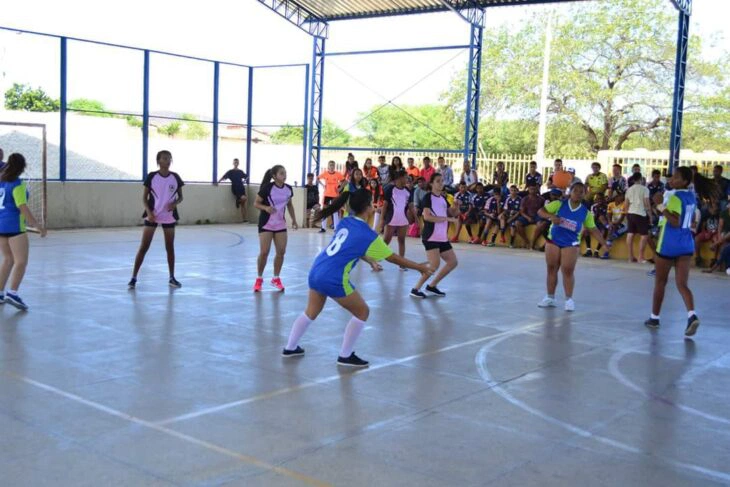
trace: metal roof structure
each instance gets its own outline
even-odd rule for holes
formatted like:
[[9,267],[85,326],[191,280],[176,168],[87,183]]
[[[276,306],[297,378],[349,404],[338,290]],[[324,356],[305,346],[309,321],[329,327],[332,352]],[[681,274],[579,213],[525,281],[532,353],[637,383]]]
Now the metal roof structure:
[[[423,48],[396,49],[342,53],[326,53],[325,42],[329,33],[329,23],[333,21],[451,11],[467,22],[470,27],[470,37],[469,48],[465,129],[463,152],[465,160],[470,160],[475,166],[478,144],[480,77],[482,62],[482,42],[486,9],[495,7],[566,3],[586,0],[256,0],[314,37],[311,69],[311,76],[306,86],[307,96],[305,103],[304,145],[305,159],[302,170],[319,172],[321,149],[349,149],[345,147],[327,147],[322,145],[322,108],[325,60],[328,55],[352,55],[446,49],[451,49],[463,46],[442,46]],[[670,142],[670,170],[679,164],[685,79],[689,36],[688,31],[692,0],[671,0],[679,15],[675,77]]]

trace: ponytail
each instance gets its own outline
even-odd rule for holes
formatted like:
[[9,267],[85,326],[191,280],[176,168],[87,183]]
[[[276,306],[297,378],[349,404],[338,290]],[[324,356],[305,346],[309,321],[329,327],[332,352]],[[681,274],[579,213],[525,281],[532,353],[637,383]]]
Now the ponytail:
[[270,183],[272,179],[280,170],[284,169],[285,168],[281,165],[276,165],[266,171],[262,181],[261,186],[264,186]]
[[719,186],[715,180],[706,177],[697,173],[694,177],[693,183],[695,192],[700,198],[709,200],[713,202],[719,202],[721,195],[721,191]]
[[321,221],[336,213],[346,205],[349,201],[352,213],[359,216],[372,202],[372,196],[370,190],[359,188],[355,191],[348,191],[344,192],[330,203],[330,205],[315,214],[314,219],[316,221]]

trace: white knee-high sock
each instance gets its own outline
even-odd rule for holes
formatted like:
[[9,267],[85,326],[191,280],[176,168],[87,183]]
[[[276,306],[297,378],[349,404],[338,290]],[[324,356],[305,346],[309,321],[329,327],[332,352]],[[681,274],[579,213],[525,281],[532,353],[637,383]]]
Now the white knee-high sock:
[[326,229],[327,223],[328,218],[322,218],[321,223],[321,227],[322,229]]
[[376,229],[378,228],[380,222],[381,214],[379,213],[375,213],[374,216],[374,224],[373,228]]
[[348,357],[353,353],[354,345],[363,329],[366,322],[358,319],[353,316],[349,322],[346,328],[340,352],[340,357]]
[[313,321],[304,313],[303,313],[296,318],[293,324],[287,344],[286,349],[288,350],[292,350],[296,349],[299,341],[306,331],[308,327]]
[[335,212],[333,215],[333,219],[334,227],[337,228],[338,223],[339,225],[340,217],[339,212]]

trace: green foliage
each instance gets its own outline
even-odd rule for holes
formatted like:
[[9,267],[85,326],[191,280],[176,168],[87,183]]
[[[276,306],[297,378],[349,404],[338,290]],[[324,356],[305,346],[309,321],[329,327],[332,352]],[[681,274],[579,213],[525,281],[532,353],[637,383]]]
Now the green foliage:
[[[322,125],[322,145],[333,146],[344,146],[350,144],[352,137],[346,132],[332,121],[325,119]],[[303,129],[301,126],[287,125],[283,126],[271,135],[271,142],[275,144],[284,144],[299,145],[303,143]]]
[[105,113],[107,110],[105,106],[101,101],[89,99],[81,98],[70,101],[67,106],[68,110],[79,111],[81,115],[92,116],[107,118],[114,118],[114,114]]
[[205,139],[210,136],[210,132],[203,122],[196,121],[194,115],[186,113],[181,116],[184,122],[182,125],[182,137],[189,140],[200,140]]
[[398,107],[390,105],[376,110],[358,124],[358,128],[365,134],[356,141],[358,145],[363,144],[367,146],[378,147],[425,148],[459,148],[463,143],[463,129],[454,120],[453,114],[448,111],[445,105],[404,106]]
[[172,137],[173,137],[179,133],[182,127],[181,122],[177,121],[172,121],[172,122],[157,128],[158,133]]
[[128,115],[125,118],[127,122],[128,125],[135,128],[139,128],[143,127],[143,123],[141,118],[136,116]]
[[5,108],[9,110],[21,110],[35,112],[49,112],[58,111],[60,106],[59,101],[47,95],[41,87],[33,88],[28,85],[14,83],[12,87],[5,92]]

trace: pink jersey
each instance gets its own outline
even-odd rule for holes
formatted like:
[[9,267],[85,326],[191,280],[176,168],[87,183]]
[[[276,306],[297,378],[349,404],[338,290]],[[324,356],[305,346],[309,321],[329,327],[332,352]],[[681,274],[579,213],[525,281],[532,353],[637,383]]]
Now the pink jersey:
[[157,170],[148,174],[144,182],[144,186],[148,187],[150,192],[148,200],[148,205],[152,208],[156,223],[165,224],[175,223],[179,218],[176,210],[170,210],[168,206],[178,200],[179,192],[184,183],[177,173],[171,172],[166,176],[163,177]]
[[[422,237],[422,242],[448,242],[448,227],[449,223],[446,221],[436,223],[430,222],[424,220],[424,227]],[[443,194],[437,196],[432,193],[428,193],[424,199],[422,205],[423,209],[429,208],[434,217],[448,217],[448,203]]]
[[280,187],[273,183],[269,183],[261,187],[258,195],[263,199],[265,204],[273,207],[275,211],[272,215],[264,211],[260,211],[259,226],[260,231],[270,231],[274,232],[286,230],[287,226],[285,218],[285,213],[289,202],[293,196],[293,190],[291,186],[287,185]]
[[394,226],[406,226],[409,224],[407,216],[407,212],[409,205],[413,199],[411,191],[404,187],[399,189],[394,185],[388,185],[384,192],[384,198],[388,203],[387,211],[384,220],[387,225]]

